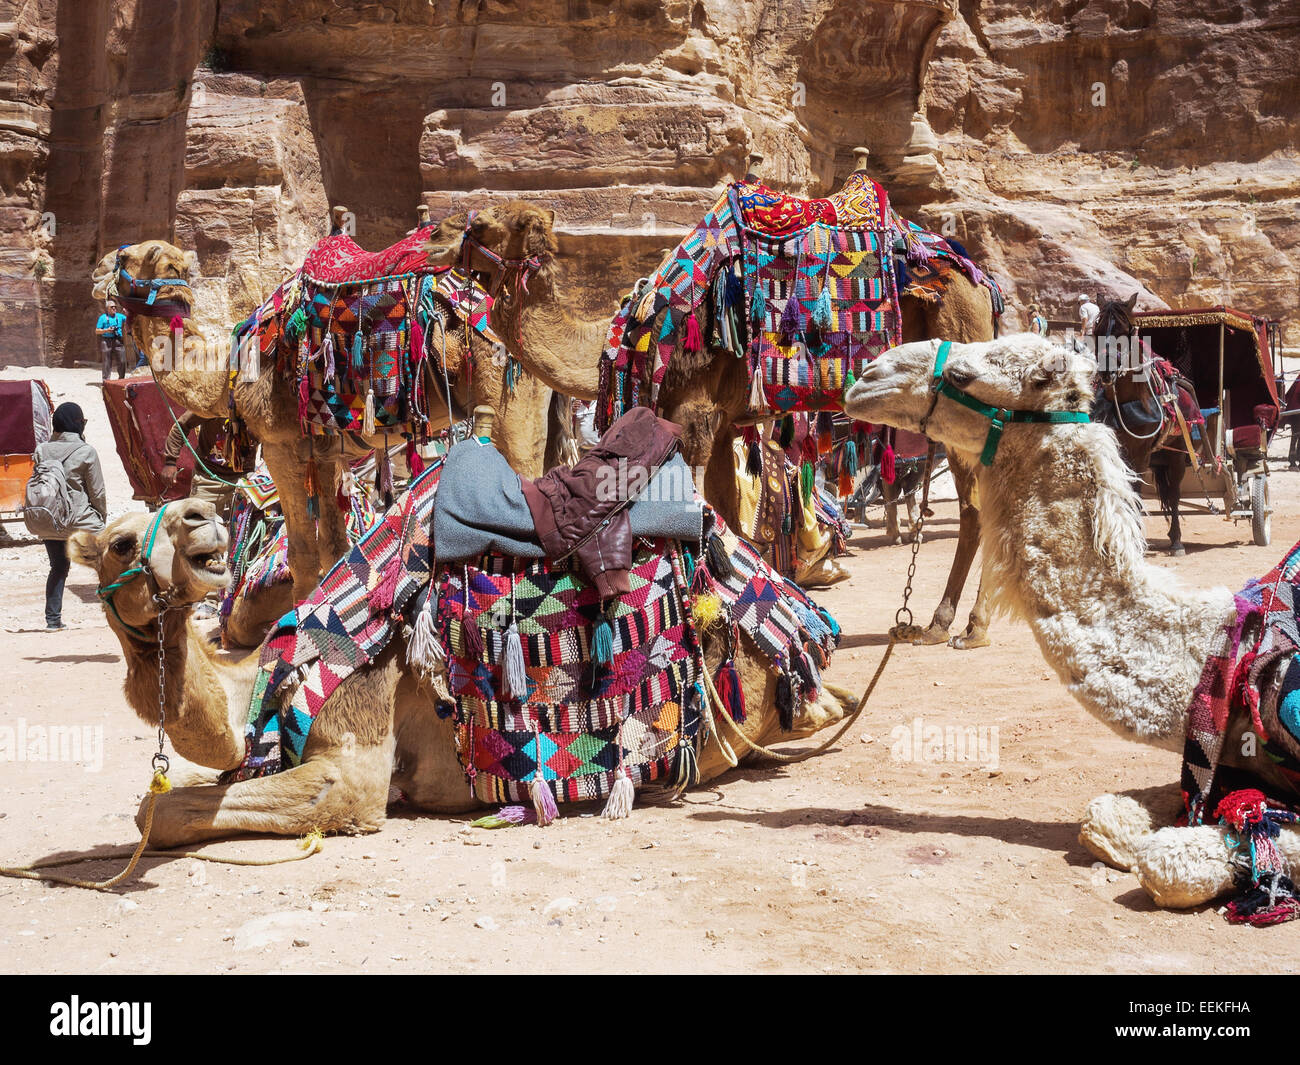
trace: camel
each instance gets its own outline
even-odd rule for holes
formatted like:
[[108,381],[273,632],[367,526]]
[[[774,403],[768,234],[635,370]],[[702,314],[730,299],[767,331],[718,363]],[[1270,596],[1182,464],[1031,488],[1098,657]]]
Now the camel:
[[[559,288],[553,211],[513,200],[473,215],[457,214],[429,228],[428,260],[432,266],[465,263],[497,297],[491,316],[492,326],[527,372],[511,392],[493,361],[493,346],[476,332],[452,325],[430,340],[430,350],[440,352],[444,341],[457,416],[464,417],[475,405],[488,404],[497,412],[499,446],[513,467],[527,476],[541,475],[551,390],[590,400],[599,388],[597,354],[607,326],[606,319],[585,321],[572,315]],[[358,440],[302,436],[298,425],[296,383],[277,374],[273,359],[267,359],[254,380],[233,382],[234,409],[263,449],[264,458],[280,492],[290,536],[289,558],[295,602],[307,598],[323,573],[348,549],[343,517],[335,506],[321,505],[318,522],[309,517],[306,471],[314,461],[322,500],[333,500],[346,462],[372,448],[398,442],[381,434]],[[155,365],[154,376],[166,394],[184,408],[212,418],[230,414],[231,385],[224,348],[209,348],[190,317],[184,319],[184,345],[222,353],[196,369]],[[164,241],[149,240],[104,256],[93,273],[97,292],[115,284],[118,263],[138,281],[188,277],[194,257]],[[169,317],[134,314],[129,327],[138,349],[150,353],[169,335]],[[180,284],[156,289],[157,301],[191,307],[191,289]],[[438,382],[428,388],[433,431],[449,423]],[[539,265],[524,285],[510,267],[530,257]],[[468,359],[474,371],[462,373]]]
[[[157,723],[159,703],[157,645],[160,624],[166,660],[166,731],[178,756],[193,765],[177,772],[178,786],[158,799],[151,838],[155,846],[170,847],[245,834],[302,835],[313,830],[339,834],[373,833],[384,826],[390,785],[399,788],[415,808],[432,813],[462,813],[480,805],[469,794],[455,750],[451,721],[437,716],[434,697],[407,665],[405,639],[398,635],[371,664],[348,677],[323,705],[310,732],[301,764],[276,774],[234,783],[215,784],[218,773],[238,767],[245,754],[244,724],[258,659],[256,652],[236,661],[216,651],[190,620],[188,608],[227,581],[227,534],[211,503],[190,498],[164,509],[147,560],[142,557],[153,515],[129,513],[98,533],[78,533],[69,541],[73,559],[95,570],[104,589],[147,561],[149,574],[129,578],[105,605],[106,620],[119,641],[127,664],[126,699],[142,720]],[[734,656],[750,713],[740,728],[756,744],[806,736],[842,719],[854,700],[828,684],[796,713],[794,731],[781,732],[775,703],[776,675],[744,634]],[[699,760],[701,780],[714,779],[731,766],[714,735],[704,747]],[[705,632],[705,661],[712,672],[720,665],[727,641]],[[170,604],[160,621],[156,595]]]
[[[671,361],[659,395],[658,413],[686,428],[683,453],[692,468],[705,467],[704,495],[732,528],[737,526],[738,491],[733,460],[733,445],[737,428],[748,415],[749,374],[746,365],[728,352],[714,348],[710,364],[688,374],[674,371]],[[953,648],[970,649],[988,645],[988,611],[984,596],[978,593],[965,632],[949,638],[958,602],[980,541],[979,510],[973,494],[974,476],[969,466],[951,455],[948,464],[958,491],[960,522],[956,553],[945,589],[928,627],[907,626],[899,635],[909,642],[928,645],[948,642]],[[903,337],[907,340],[934,337],[971,342],[993,338],[992,302],[987,289],[955,270],[941,303],[905,296],[900,300]]]
[[[1007,423],[990,466],[976,466],[990,433],[989,419],[933,389],[937,343],[908,343],[887,351],[863,373],[845,399],[852,417],[925,432],[977,472],[984,540],[984,585],[995,608],[1022,618],[1034,633],[1042,653],[1083,708],[1125,737],[1180,751],[1192,696],[1211,648],[1237,613],[1228,589],[1187,590],[1171,574],[1147,562],[1139,501],[1113,432],[1098,423]],[[1091,803],[1079,837],[1092,854],[1117,867],[1132,870],[1158,906],[1198,906],[1232,889],[1236,870],[1226,827],[1156,827],[1153,815],[1130,798],[1107,795]],[[950,385],[985,404],[1017,411],[1086,411],[1092,397],[1093,359],[1028,333],[983,343],[952,345],[942,376]],[[1300,858],[1300,833],[1285,827],[1277,845],[1285,858]]]

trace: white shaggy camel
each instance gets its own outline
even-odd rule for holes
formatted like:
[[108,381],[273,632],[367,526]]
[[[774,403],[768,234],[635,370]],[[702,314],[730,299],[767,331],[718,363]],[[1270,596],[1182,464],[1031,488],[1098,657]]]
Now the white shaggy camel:
[[[1223,626],[1236,618],[1233,596],[1227,589],[1185,590],[1173,575],[1147,562],[1137,494],[1112,431],[1096,423],[1008,423],[989,466],[978,464],[990,436],[990,418],[937,389],[934,374],[939,343],[927,341],[891,348],[866,370],[846,397],[846,410],[854,418],[924,432],[978,469],[983,528],[984,578],[995,608],[1022,618],[1032,629],[1044,655],[1084,708],[1124,736],[1180,751],[1187,711],[1208,654]],[[1132,869],[1157,905],[1179,907],[1199,905],[1234,889],[1234,851],[1225,828],[1214,826],[1156,828],[1151,813],[1130,798],[1105,795],[1091,802],[1079,838],[1092,854],[1119,868]],[[951,345],[942,374],[949,387],[982,404],[1011,411],[1056,412],[1087,410],[1092,394],[1093,361],[1034,335],[1024,333],[989,342]],[[1300,859],[1300,832],[1284,827],[1277,842],[1284,860]]]

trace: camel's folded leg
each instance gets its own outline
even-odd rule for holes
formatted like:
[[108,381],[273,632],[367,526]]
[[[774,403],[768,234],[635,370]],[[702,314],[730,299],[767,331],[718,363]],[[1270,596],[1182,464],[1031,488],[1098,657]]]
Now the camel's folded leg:
[[[1193,827],[1173,827],[1161,829],[1154,833],[1138,853],[1133,869],[1142,886],[1157,904],[1164,907],[1183,908],[1205,904],[1238,888],[1238,848],[1232,844],[1233,835],[1227,827],[1205,825]],[[1289,868],[1294,870],[1300,860],[1300,829],[1282,828],[1277,840],[1278,850]]]
[[[299,766],[277,774],[224,785],[175,788],[158,798],[149,845],[164,848],[244,834],[304,835],[316,829],[325,833],[354,834],[379,830],[385,819],[393,746],[391,738],[385,743],[367,747],[349,746],[309,760]],[[142,829],[149,797],[145,798],[136,818]]]
[[1150,812],[1131,797],[1106,794],[1096,798],[1089,803],[1080,827],[1079,841],[1093,856],[1114,867],[1126,871],[1133,869],[1139,852],[1155,830]]

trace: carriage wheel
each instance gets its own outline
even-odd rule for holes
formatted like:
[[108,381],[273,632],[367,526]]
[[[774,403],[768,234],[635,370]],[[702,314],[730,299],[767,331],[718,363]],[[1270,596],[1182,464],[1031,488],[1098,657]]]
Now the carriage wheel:
[[1267,475],[1261,473],[1254,476],[1251,491],[1252,531],[1253,543],[1258,546],[1269,546],[1271,539],[1271,510]]

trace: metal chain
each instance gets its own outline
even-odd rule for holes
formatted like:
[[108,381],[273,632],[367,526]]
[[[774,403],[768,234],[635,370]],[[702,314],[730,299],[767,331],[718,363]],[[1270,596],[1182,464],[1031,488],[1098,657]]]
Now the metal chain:
[[912,536],[911,553],[902,603],[896,613],[895,620],[896,628],[909,627],[914,624],[914,617],[908,605],[912,593],[928,500],[936,451],[936,443],[929,441],[928,446],[921,504],[917,522],[911,530]]
[[154,597],[159,609],[157,618],[158,706],[158,749],[152,759],[152,769],[165,775],[169,770],[169,760],[164,752],[165,738],[165,686],[166,678],[164,632],[164,622],[166,613],[170,606],[166,599],[159,595]]

